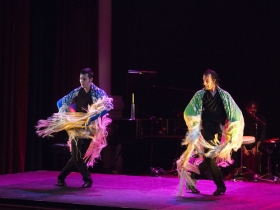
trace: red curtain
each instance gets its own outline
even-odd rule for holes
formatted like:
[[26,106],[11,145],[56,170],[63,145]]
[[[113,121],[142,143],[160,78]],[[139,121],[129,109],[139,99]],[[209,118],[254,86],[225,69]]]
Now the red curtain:
[[30,0],[15,1],[5,0],[0,2],[0,14],[1,12],[0,25],[1,28],[0,37],[1,42],[0,47],[0,52],[1,60],[0,64],[1,92],[1,130],[0,163],[0,174],[18,172],[24,172],[25,152],[26,143],[27,123],[28,91],[29,50],[29,23],[30,15],[29,10]]
[[[39,138],[36,134],[34,127],[39,119],[45,119],[53,113],[57,112],[56,101],[73,89],[79,86],[79,73],[82,68],[91,67],[98,79],[97,71],[98,63],[97,55],[98,49],[97,29],[98,21],[98,0],[63,0],[59,1],[53,0],[2,0],[0,4],[0,77],[1,96],[0,103],[2,113],[0,119],[1,123],[0,158],[0,174],[15,173],[34,170],[49,169],[48,165],[51,161],[51,146],[52,140]],[[98,81],[94,81],[98,86]]]

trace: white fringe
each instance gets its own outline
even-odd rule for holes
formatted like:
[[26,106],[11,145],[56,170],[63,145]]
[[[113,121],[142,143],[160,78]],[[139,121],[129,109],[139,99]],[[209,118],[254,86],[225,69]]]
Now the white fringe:
[[[75,140],[81,138],[88,138],[92,139],[88,149],[85,154],[84,159],[88,166],[93,166],[96,158],[99,158],[101,151],[107,144],[106,138],[108,134],[107,130],[107,126],[113,121],[109,118],[107,113],[102,118],[100,117],[93,121],[88,125],[90,121],[91,117],[97,116],[103,111],[108,109],[108,112],[112,107],[106,108],[105,104],[108,104],[108,99],[111,104],[112,99],[104,97],[100,99],[95,103],[88,107],[87,113],[75,112],[61,112],[55,113],[50,117],[46,120],[39,120],[37,126],[35,126],[37,134],[42,137],[51,136],[52,138],[52,134],[63,130],[67,131],[69,138],[68,144],[70,148],[70,151],[72,151],[71,144],[71,140]],[[62,111],[63,109],[59,110]]]

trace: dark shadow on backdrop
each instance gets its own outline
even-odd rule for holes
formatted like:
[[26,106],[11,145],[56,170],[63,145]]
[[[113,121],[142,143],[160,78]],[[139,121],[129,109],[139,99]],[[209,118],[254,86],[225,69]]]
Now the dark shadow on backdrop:
[[[202,80],[202,73],[208,68],[215,69],[222,79],[223,88],[229,92],[241,108],[249,98],[255,97],[261,103],[270,126],[269,135],[276,137],[280,135],[278,120],[280,116],[278,109],[280,105],[280,98],[276,91],[280,88],[277,73],[280,68],[279,54],[280,45],[279,38],[280,28],[278,27],[280,18],[279,12],[280,6],[280,1],[216,1],[188,1],[180,0],[176,1],[168,0],[163,3],[159,0],[143,1],[133,1],[125,0],[121,2],[113,1],[112,58],[112,65],[114,69],[112,73],[112,94],[118,95],[126,93],[124,82],[128,69],[150,69],[158,71],[160,85],[182,89],[200,89]],[[167,106],[166,111],[171,108]]]

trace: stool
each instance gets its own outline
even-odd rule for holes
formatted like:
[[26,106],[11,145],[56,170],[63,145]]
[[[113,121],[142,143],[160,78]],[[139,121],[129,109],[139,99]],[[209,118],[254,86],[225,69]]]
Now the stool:
[[63,143],[52,144],[53,156],[53,169],[56,170],[60,170],[65,166],[69,159],[70,159],[71,155],[68,145]]

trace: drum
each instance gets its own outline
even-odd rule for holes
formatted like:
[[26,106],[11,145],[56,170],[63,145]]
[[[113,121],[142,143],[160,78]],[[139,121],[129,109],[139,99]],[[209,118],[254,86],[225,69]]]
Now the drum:
[[255,142],[255,137],[253,136],[243,136],[243,144],[242,142],[243,145],[250,144]]
[[273,144],[278,143],[279,138],[274,138],[270,139],[264,140],[264,143]]
[[267,149],[274,150],[275,147],[276,149],[278,142],[279,144],[279,138],[273,138],[271,139],[267,139],[262,142],[263,147]]

